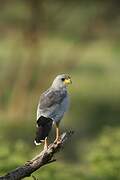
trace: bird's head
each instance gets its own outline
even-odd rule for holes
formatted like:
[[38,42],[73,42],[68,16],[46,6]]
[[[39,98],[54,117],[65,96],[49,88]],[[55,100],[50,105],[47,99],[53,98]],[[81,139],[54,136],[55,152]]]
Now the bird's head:
[[65,88],[68,86],[66,85],[68,85],[72,83],[70,76],[65,74],[60,74],[62,75],[57,75],[52,84],[52,88],[53,87],[57,89],[66,87]]

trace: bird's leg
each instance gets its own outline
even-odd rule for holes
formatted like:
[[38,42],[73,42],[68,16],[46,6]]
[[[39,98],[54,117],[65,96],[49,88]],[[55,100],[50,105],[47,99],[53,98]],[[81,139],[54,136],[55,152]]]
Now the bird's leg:
[[59,123],[56,123],[56,138],[54,142],[55,143],[60,143],[60,132]]
[[44,143],[44,150],[47,150],[48,148],[48,141],[46,136]]

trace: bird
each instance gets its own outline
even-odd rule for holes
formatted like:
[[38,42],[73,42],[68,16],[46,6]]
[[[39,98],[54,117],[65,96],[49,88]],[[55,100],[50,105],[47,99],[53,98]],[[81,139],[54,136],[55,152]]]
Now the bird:
[[69,75],[65,74],[59,74],[61,75],[57,75],[53,81],[52,84],[49,89],[44,92],[41,94],[37,108],[37,113],[36,128],[36,136],[34,141],[35,145],[39,145],[42,143],[44,143],[44,149],[48,149],[48,141],[47,139],[50,132],[54,123],[56,130],[56,137],[54,143],[60,143],[60,127],[59,129],[60,122],[68,108],[69,104],[69,99],[67,90],[67,86],[72,83],[71,78]]

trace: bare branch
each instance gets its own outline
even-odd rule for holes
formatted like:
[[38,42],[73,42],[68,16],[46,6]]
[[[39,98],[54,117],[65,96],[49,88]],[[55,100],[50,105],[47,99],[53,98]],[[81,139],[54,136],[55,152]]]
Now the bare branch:
[[61,140],[59,144],[51,143],[48,148],[48,149],[44,151],[44,150],[39,154],[31,160],[26,162],[23,166],[19,167],[14,170],[13,170],[5,175],[6,176],[2,176],[1,175],[0,180],[19,180],[23,178],[31,176],[31,174],[37,170],[41,167],[47,164],[49,164],[57,160],[55,159],[53,159],[53,155],[59,151],[64,144],[73,133],[73,131],[68,131],[70,132],[66,132],[61,135]]

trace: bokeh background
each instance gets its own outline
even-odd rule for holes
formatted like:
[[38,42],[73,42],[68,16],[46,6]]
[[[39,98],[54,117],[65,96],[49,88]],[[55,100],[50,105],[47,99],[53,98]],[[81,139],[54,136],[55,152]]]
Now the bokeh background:
[[[57,155],[58,161],[41,169],[33,174],[39,179],[46,180],[109,180],[116,180],[120,179],[120,8],[120,2],[116,0],[106,0],[102,1],[98,0],[20,0],[1,0],[0,3],[0,175],[2,175],[35,156],[44,147],[35,147],[33,141],[35,134],[35,130],[36,110],[39,97],[42,92],[49,87],[53,79],[57,74],[66,73],[72,77],[73,84],[69,88],[69,92],[71,99],[71,105],[69,110],[61,124],[61,130],[71,129],[75,131],[73,138],[67,143],[63,151]],[[54,135],[54,129],[51,133],[51,141]]]

